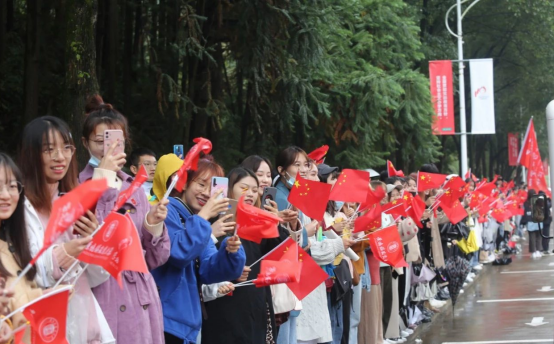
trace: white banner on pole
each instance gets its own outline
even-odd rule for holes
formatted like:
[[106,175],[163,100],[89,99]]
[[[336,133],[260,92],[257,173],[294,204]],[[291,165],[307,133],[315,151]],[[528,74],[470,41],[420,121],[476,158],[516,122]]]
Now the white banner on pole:
[[493,59],[472,59],[470,62],[471,99],[472,107],[472,134],[495,134],[494,94],[493,69]]

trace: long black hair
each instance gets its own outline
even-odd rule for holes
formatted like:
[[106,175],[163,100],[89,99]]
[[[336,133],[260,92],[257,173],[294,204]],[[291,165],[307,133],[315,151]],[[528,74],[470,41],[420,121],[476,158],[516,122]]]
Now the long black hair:
[[[253,171],[249,169],[242,167],[237,167],[230,170],[227,176],[228,180],[228,194],[229,198],[239,199],[241,195],[233,195],[233,189],[234,185],[239,182],[243,179],[247,177],[251,177],[255,180],[257,185],[259,186],[259,182],[257,177]],[[259,206],[260,199],[259,198],[255,204],[257,206]]]
[[[25,222],[24,209],[25,192],[24,187],[20,194],[16,209],[9,219],[2,221],[0,228],[0,235],[4,241],[6,240],[15,259],[22,269],[31,261],[32,257],[30,251]],[[19,183],[23,183],[22,175],[19,169],[10,157],[4,153],[0,153],[0,168],[4,169],[6,183],[10,178],[10,171]],[[26,278],[30,281],[34,280],[36,273],[36,268],[34,267],[26,274]],[[4,276],[11,276],[11,275],[0,261],[0,274]]]

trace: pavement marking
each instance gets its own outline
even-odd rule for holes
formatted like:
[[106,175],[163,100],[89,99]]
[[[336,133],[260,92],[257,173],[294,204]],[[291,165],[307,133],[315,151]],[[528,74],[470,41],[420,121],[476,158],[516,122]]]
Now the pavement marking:
[[551,298],[531,298],[511,299],[503,299],[483,300],[478,300],[477,303],[489,303],[508,302],[518,302],[537,301],[554,301],[554,297],[549,297]]
[[525,340],[511,340],[489,341],[483,341],[461,342],[442,342],[442,344],[502,344],[507,343],[505,344],[512,343],[516,344],[521,343],[553,343],[554,341],[553,339],[545,339],[527,340],[523,339]]
[[502,271],[501,274],[512,274],[529,273],[541,273],[550,272],[554,272],[554,270],[527,270],[525,271]]

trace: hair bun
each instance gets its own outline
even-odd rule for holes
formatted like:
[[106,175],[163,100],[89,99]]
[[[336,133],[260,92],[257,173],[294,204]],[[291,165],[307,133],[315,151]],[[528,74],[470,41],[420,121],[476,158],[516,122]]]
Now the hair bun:
[[85,113],[88,114],[94,111],[105,110],[113,110],[113,106],[112,105],[108,103],[104,103],[103,99],[99,94],[95,94],[90,97],[89,98],[86,105],[85,106]]

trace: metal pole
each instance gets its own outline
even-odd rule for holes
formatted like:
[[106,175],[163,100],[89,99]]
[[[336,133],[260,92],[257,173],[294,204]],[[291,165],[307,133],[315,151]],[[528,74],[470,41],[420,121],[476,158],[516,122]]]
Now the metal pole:
[[[550,171],[554,171],[554,113],[554,101],[551,101],[546,108],[547,129],[548,137],[548,147],[549,161]],[[551,188],[554,184],[554,173],[550,173],[550,182]]]
[[461,176],[464,176],[468,170],[467,144],[466,125],[465,91],[464,69],[463,56],[463,44],[462,21],[462,11],[461,0],[457,0],[457,31],[458,45],[459,75],[459,89],[460,111],[460,123],[461,145]]

